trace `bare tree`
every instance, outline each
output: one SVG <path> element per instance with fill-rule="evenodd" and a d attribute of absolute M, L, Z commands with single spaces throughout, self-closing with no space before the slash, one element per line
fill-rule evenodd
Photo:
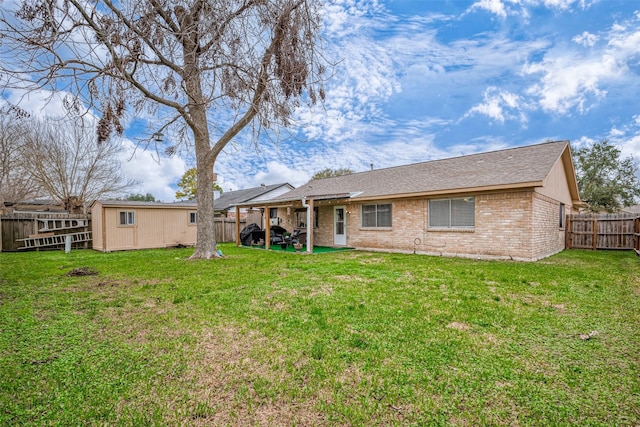
<path fill-rule="evenodd" d="M 121 133 L 124 128 L 122 120 L 128 107 L 136 114 L 146 112 L 160 120 L 154 131 L 171 131 L 178 144 L 188 142 L 196 157 L 198 214 L 197 243 L 193 258 L 216 258 L 213 207 L 213 166 L 222 149 L 248 125 L 252 129 L 251 136 L 256 144 L 261 132 L 290 124 L 294 111 L 303 102 L 312 104 L 325 98 L 322 83 L 323 63 L 317 52 L 320 28 L 320 1 L 313 0 L 21 0 L 18 10 L 0 12 L 0 28 L 3 50 L 0 65 L 8 83 L 17 82 L 16 88 L 32 81 L 31 89 L 46 88 L 71 92 L 100 112 L 99 139 L 106 140 L 112 132 Z M 168 145 L 165 150 L 172 153 L 177 147 Z"/>
<path fill-rule="evenodd" d="M 14 107 L 0 108 L 0 208 L 4 206 L 5 202 L 16 202 L 35 197 L 42 194 L 38 185 L 29 176 L 25 169 L 24 159 L 21 155 L 21 150 L 25 135 L 28 133 L 28 113 Z"/>
<path fill-rule="evenodd" d="M 110 141 L 98 144 L 95 127 L 87 124 L 80 118 L 74 119 L 55 119 L 33 120 L 28 132 L 23 133 L 23 142 L 20 146 L 20 153 L 27 177 L 52 198 L 62 202 L 67 210 L 77 211 L 85 208 L 98 198 L 122 196 L 137 183 L 125 177 L 121 168 L 122 147 Z"/>

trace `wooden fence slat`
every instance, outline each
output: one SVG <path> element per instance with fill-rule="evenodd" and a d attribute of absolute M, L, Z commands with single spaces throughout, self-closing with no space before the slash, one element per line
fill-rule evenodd
<path fill-rule="evenodd" d="M 571 214 L 567 220 L 566 241 L 566 248 L 577 248 L 597 250 L 600 249 L 617 249 L 624 250 L 639 249 L 640 241 L 640 216 L 633 214 Z"/>
<path fill-rule="evenodd" d="M 3 241 L 0 247 L 2 251 L 16 251 L 25 247 L 23 239 L 28 239 L 30 235 L 35 235 L 39 234 L 42 222 L 38 220 L 52 221 L 55 223 L 67 225 L 74 225 L 73 229 L 86 232 L 90 232 L 90 220 L 88 215 L 80 214 L 55 213 L 47 212 L 13 212 L 1 214 L 0 229 L 0 239 Z M 87 242 L 81 243 L 76 241 L 73 245 L 74 248 L 89 247 Z M 58 234 L 62 234 L 67 228 L 61 228 L 54 230 Z M 79 224 L 81 221 L 83 226 L 74 226 Z"/>

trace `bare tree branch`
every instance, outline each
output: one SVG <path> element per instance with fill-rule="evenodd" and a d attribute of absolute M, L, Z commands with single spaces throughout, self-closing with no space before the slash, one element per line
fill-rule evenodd
<path fill-rule="evenodd" d="M 151 125 L 174 134 L 173 142 L 165 149 L 175 150 L 174 141 L 191 141 L 197 169 L 198 241 L 194 257 L 216 257 L 213 229 L 213 195 L 211 189 L 215 161 L 227 144 L 248 128 L 253 132 L 247 134 L 257 145 L 262 131 L 289 125 L 294 112 L 302 100 L 310 104 L 324 100 L 322 55 L 317 51 L 320 29 L 320 2 L 316 0 L 77 0 L 19 0 L 19 9 L 0 11 L 0 74 L 5 90 L 30 88 L 35 89 L 66 90 L 83 101 L 88 109 L 100 117 L 98 139 L 105 142 L 113 133 L 120 134 L 124 131 L 125 116 L 133 114 L 144 115 L 160 123 Z"/>

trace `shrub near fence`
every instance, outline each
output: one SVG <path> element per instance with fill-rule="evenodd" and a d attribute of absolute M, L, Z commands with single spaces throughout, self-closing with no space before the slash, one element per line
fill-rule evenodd
<path fill-rule="evenodd" d="M 596 249 L 640 250 L 640 217 L 636 214 L 574 214 L 568 216 L 566 231 L 567 231 L 566 246 L 568 248 Z"/>

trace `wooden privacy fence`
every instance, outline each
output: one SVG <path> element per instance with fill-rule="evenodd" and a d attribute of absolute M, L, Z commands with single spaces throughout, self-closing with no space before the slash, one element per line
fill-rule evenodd
<path fill-rule="evenodd" d="M 228 218 L 224 217 L 215 217 L 215 231 L 216 241 L 221 243 L 236 242 L 236 228 L 235 217 Z M 240 219 L 240 231 L 247 225 L 255 223 L 262 227 L 262 213 L 259 211 L 251 211 L 245 217 Z"/>
<path fill-rule="evenodd" d="M 232 242 L 236 242 L 236 225 L 235 218 L 215 218 L 215 222 L 214 222 L 216 241 L 220 243 Z M 246 220 L 241 218 L 240 223 L 240 229 L 242 230 L 246 224 Z"/>
<path fill-rule="evenodd" d="M 566 231 L 566 247 L 569 249 L 574 248 L 591 249 L 595 250 L 600 249 L 636 250 L 640 252 L 640 216 L 636 214 L 624 214 L 573 214 L 568 216 Z"/>
<path fill-rule="evenodd" d="M 67 235 L 69 235 L 74 248 L 90 248 L 91 232 L 89 215 L 60 213 L 50 213 L 40 212 L 36 213 L 18 212 L 0 215 L 0 251 L 16 251 L 22 249 L 55 249 L 64 248 Z"/>

